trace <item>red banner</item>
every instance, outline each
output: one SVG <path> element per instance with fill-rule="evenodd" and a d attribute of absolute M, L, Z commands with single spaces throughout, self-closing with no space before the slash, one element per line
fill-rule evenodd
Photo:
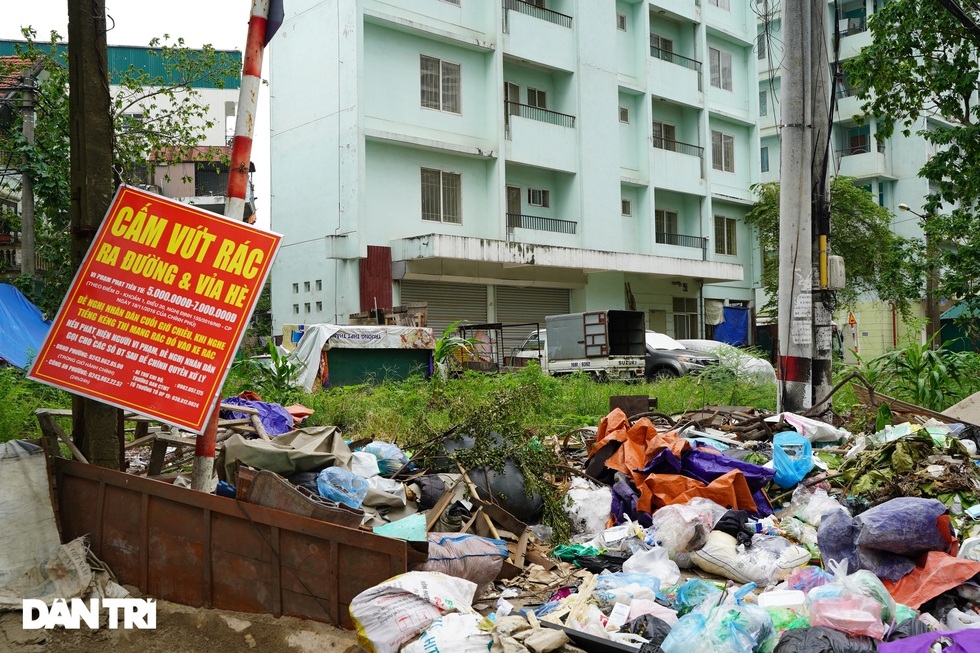
<path fill-rule="evenodd" d="M 237 349 L 280 242 L 280 236 L 139 189 L 120 187 L 29 374 L 33 379 L 200 433 Z"/>

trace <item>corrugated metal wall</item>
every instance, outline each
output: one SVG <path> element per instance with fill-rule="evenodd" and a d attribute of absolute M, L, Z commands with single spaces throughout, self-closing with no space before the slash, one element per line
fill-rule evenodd
<path fill-rule="evenodd" d="M 367 257 L 359 261 L 359 290 L 360 312 L 370 311 L 376 308 L 389 309 L 393 307 L 392 300 L 392 275 L 391 252 L 390 247 L 368 245 L 367 250 Z"/>

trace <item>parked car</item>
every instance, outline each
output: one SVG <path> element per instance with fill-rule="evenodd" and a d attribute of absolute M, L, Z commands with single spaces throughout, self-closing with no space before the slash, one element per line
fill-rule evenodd
<path fill-rule="evenodd" d="M 649 380 L 680 377 L 689 374 L 697 374 L 709 366 L 719 363 L 718 356 L 711 353 L 694 351 L 686 348 L 681 343 L 666 335 L 648 329 L 645 336 L 646 348 L 645 377 Z"/>
<path fill-rule="evenodd" d="M 703 339 L 683 339 L 678 341 L 681 345 L 690 350 L 713 353 L 717 355 L 721 364 L 733 370 L 739 379 L 764 384 L 777 384 L 777 377 L 774 368 L 769 362 L 754 355 L 750 352 L 719 341 Z"/>

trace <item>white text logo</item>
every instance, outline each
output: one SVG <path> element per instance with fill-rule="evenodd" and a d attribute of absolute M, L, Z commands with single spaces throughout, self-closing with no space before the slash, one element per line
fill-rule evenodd
<path fill-rule="evenodd" d="M 57 626 L 61 626 L 67 629 L 80 629 L 82 621 L 91 629 L 99 629 L 100 608 L 106 610 L 108 629 L 156 629 L 156 604 L 155 600 L 139 599 L 91 599 L 87 601 L 75 598 L 69 602 L 62 599 L 54 600 L 50 608 L 40 599 L 25 599 L 22 604 L 23 614 L 22 626 L 24 630 L 35 629 L 51 629 Z"/>

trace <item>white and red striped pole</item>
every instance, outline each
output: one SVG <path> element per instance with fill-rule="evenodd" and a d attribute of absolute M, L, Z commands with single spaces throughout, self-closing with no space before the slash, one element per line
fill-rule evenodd
<path fill-rule="evenodd" d="M 228 219 L 241 220 L 249 216 L 243 216 L 247 189 L 255 114 L 260 89 L 262 61 L 267 40 L 267 27 L 271 0 L 253 0 L 244 57 L 228 187 L 224 214 Z M 212 413 L 204 431 L 196 440 L 191 483 L 192 489 L 209 492 L 214 468 L 214 460 L 220 402 L 220 391 L 214 399 Z"/>

